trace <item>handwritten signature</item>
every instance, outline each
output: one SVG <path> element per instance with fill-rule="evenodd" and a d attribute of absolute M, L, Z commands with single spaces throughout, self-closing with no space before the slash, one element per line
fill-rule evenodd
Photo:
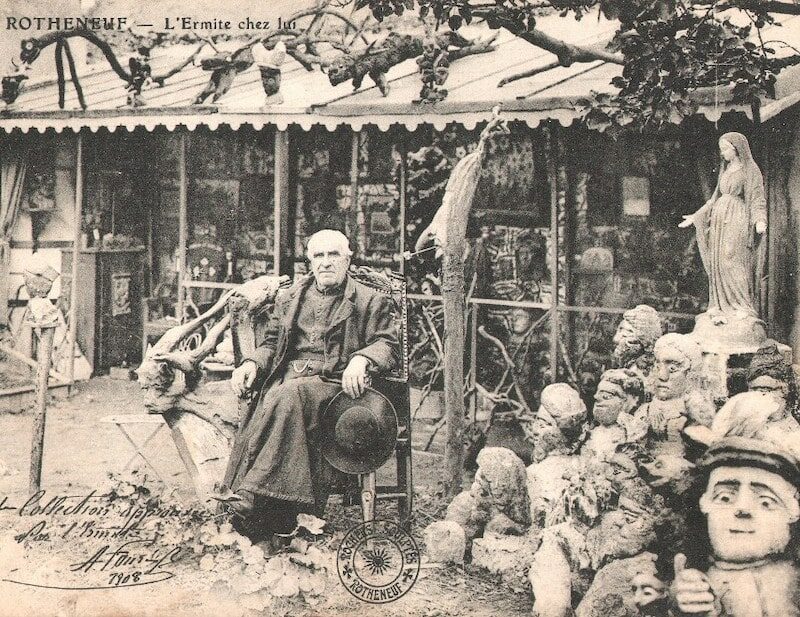
<path fill-rule="evenodd" d="M 76 541 L 74 563 L 67 564 L 70 575 L 54 584 L 49 581 L 24 580 L 20 577 L 2 579 L 8 582 L 34 587 L 77 590 L 104 589 L 150 584 L 165 581 L 175 576 L 170 567 L 180 561 L 189 551 L 183 547 L 160 543 L 161 534 L 148 535 L 139 525 L 149 516 L 163 519 L 195 513 L 194 509 L 184 510 L 171 506 L 164 508 L 110 502 L 107 495 L 99 495 L 94 491 L 86 495 L 58 495 L 48 498 L 45 491 L 39 491 L 21 505 L 10 504 L 5 496 L 0 498 L 0 513 L 13 513 L 20 517 L 37 517 L 25 531 L 14 536 L 14 543 L 28 547 L 49 546 L 54 539 Z"/>

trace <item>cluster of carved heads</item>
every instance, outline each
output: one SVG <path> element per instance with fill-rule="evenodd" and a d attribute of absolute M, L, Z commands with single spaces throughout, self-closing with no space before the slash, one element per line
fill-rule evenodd
<path fill-rule="evenodd" d="M 700 385 L 702 378 L 702 352 L 699 344 L 689 335 L 670 333 L 659 338 L 654 347 L 654 354 L 655 362 L 652 373 L 655 377 L 655 398 L 662 400 L 670 400 L 680 398 Z"/>
<path fill-rule="evenodd" d="M 620 366 L 627 366 L 641 355 L 651 352 L 655 343 L 663 333 L 663 329 L 660 317 L 655 309 L 646 305 L 638 305 L 624 313 L 621 321 L 613 338 L 614 348 L 614 357 Z"/>

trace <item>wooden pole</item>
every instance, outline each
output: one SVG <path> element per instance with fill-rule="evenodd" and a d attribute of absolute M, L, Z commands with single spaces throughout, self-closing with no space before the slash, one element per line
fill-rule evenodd
<path fill-rule="evenodd" d="M 407 197 L 407 149 L 405 141 L 401 141 L 398 145 L 399 154 L 401 158 L 400 163 L 399 209 L 399 227 L 400 231 L 399 244 L 399 252 L 401 256 L 399 268 L 402 274 L 405 274 L 405 260 L 402 256 L 406 250 L 406 219 Z"/>
<path fill-rule="evenodd" d="M 70 384 L 74 383 L 74 376 L 75 356 L 77 337 L 77 315 L 79 259 L 81 244 L 82 209 L 83 197 L 83 145 L 82 132 L 77 132 L 75 174 L 75 196 L 73 230 L 73 235 L 69 313 L 69 325 L 67 351 L 69 355 L 67 367 L 67 379 Z"/>
<path fill-rule="evenodd" d="M 0 237 L 0 325 L 8 325 L 9 280 L 10 274 L 10 243 L 8 239 L 4 237 Z"/>
<path fill-rule="evenodd" d="M 444 378 L 446 429 L 444 485 L 446 495 L 451 498 L 461 491 L 464 460 L 464 421 L 465 409 L 463 391 L 464 380 L 465 296 L 464 255 L 466 227 L 470 204 L 457 216 L 455 203 L 449 221 L 447 243 L 445 247 L 442 275 L 442 292 L 445 321 L 444 352 Z"/>
<path fill-rule="evenodd" d="M 40 332 L 38 352 L 38 363 L 35 388 L 35 403 L 31 452 L 31 460 L 29 478 L 29 494 L 32 495 L 40 491 L 41 481 L 46 415 L 46 410 L 48 386 L 48 379 L 52 358 L 53 341 L 55 330 L 55 324 L 35 329 Z"/>
<path fill-rule="evenodd" d="M 352 131 L 351 146 L 350 187 L 351 195 L 351 206 L 348 213 L 346 234 L 350 239 L 351 249 L 355 253 L 354 257 L 363 257 L 359 248 L 364 239 L 358 237 L 358 190 L 359 168 L 359 151 L 360 131 Z M 352 243 L 355 236 L 356 242 Z"/>
<path fill-rule="evenodd" d="M 276 130 L 274 138 L 274 235 L 274 275 L 287 274 L 292 275 L 290 266 L 292 262 L 288 249 L 289 229 L 289 206 L 290 190 L 289 175 L 290 171 L 289 158 L 289 135 L 288 130 Z"/>
<path fill-rule="evenodd" d="M 477 421 L 477 390 L 476 386 L 477 378 L 477 348 L 478 322 L 480 311 L 480 306 L 475 303 L 471 303 L 470 320 L 470 381 L 469 385 L 470 391 L 470 415 L 473 422 Z"/>
<path fill-rule="evenodd" d="M 559 289 L 558 246 L 559 242 L 558 233 L 558 180 L 556 162 L 556 157 L 558 153 L 557 143 L 558 137 L 557 126 L 554 122 L 546 129 L 548 158 L 547 163 L 547 171 L 550 188 L 550 229 L 551 239 L 549 260 L 550 264 L 551 284 L 550 335 L 549 346 L 551 382 L 556 382 L 558 378 L 559 328 Z"/>
<path fill-rule="evenodd" d="M 177 291 L 178 295 L 176 311 L 176 318 L 182 323 L 184 311 L 184 300 L 185 289 L 184 285 L 186 268 L 188 225 L 188 186 L 186 152 L 187 144 L 186 145 L 187 135 L 185 130 L 180 133 L 178 165 L 179 179 L 179 221 Z"/>

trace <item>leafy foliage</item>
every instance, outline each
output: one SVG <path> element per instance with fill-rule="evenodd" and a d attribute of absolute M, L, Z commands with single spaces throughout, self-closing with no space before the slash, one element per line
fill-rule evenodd
<path fill-rule="evenodd" d="M 613 83 L 620 91 L 615 95 L 599 94 L 586 102 L 587 122 L 592 129 L 605 130 L 612 126 L 645 129 L 658 129 L 669 124 L 677 124 L 697 111 L 697 103 L 689 94 L 705 86 L 730 85 L 734 102 L 756 105 L 759 98 L 773 93 L 777 73 L 783 68 L 800 62 L 800 54 L 776 58 L 775 42 L 764 41 L 760 30 L 776 22 L 770 11 L 796 13 L 796 5 L 781 2 L 765 3 L 741 0 L 497 0 L 493 3 L 463 0 L 359 0 L 358 6 L 369 6 L 378 20 L 414 8 L 421 17 L 435 20 L 437 27 L 446 25 L 454 31 L 478 18 L 484 18 L 491 28 L 504 27 L 534 44 L 542 44 L 533 36 L 538 16 L 547 12 L 579 20 L 591 11 L 600 10 L 607 18 L 619 20 L 619 27 L 604 53 L 618 53 L 623 67 L 622 75 L 614 78 Z M 598 53 L 557 42 L 558 48 L 549 50 L 557 54 L 562 65 L 602 58 Z M 426 53 L 420 61 L 429 91 L 435 101 L 447 91 L 437 90 L 433 54 Z"/>

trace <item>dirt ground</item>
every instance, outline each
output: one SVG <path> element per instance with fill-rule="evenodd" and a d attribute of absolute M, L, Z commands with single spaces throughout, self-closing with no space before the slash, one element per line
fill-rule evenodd
<path fill-rule="evenodd" d="M 103 420 L 111 414 L 145 413 L 136 382 L 99 378 L 78 384 L 71 399 L 51 402 L 47 418 L 42 487 L 50 493 L 82 494 L 107 485 L 109 472 L 120 473 L 134 454 L 132 446 L 114 424 Z M 274 606 L 264 614 L 280 613 L 318 615 L 368 614 L 390 617 L 412 615 L 431 617 L 465 615 L 510 616 L 530 613 L 531 603 L 528 594 L 515 594 L 499 585 L 492 575 L 455 566 L 444 568 L 424 563 L 421 575 L 412 589 L 396 602 L 380 605 L 367 604 L 353 598 L 342 588 L 330 590 L 314 608 L 296 602 L 282 607 Z M 36 590 L 38 606 L 53 607 L 52 615 L 84 615 L 100 606 L 108 607 L 97 614 L 128 615 L 150 614 L 137 599 L 161 593 L 172 582 L 159 585 L 81 593 L 50 590 Z M 32 412 L 14 415 L 0 415 L 0 500 L 5 496 L 11 503 L 27 496 L 29 456 L 32 426 Z M 422 531 L 427 524 L 441 516 L 446 505 L 439 492 L 441 455 L 415 451 L 414 462 L 415 507 L 412 534 L 419 545 L 423 547 Z M 179 499 L 190 499 L 192 495 L 188 479 L 168 431 L 162 428 L 145 448 L 165 488 Z M 334 496 L 325 515 L 338 530 L 359 521 L 360 513 L 357 507 L 344 508 Z M 0 595 L 25 599 L 26 589 L 0 582 Z M 151 424 L 129 428 L 133 440 L 142 443 L 154 429 Z M 419 425 L 415 434 L 415 443 L 426 443 L 430 432 L 430 425 Z M 182 577 L 194 577 L 191 583 L 202 587 L 203 571 L 181 572 Z M 0 616 L 19 614 L 24 602 L 14 611 L 9 611 L 9 604 L 0 600 Z M 377 515 L 391 519 L 392 507 L 380 502 Z M 185 589 L 186 585 L 176 585 L 174 590 Z M 142 613 L 137 612 L 136 605 L 141 604 Z M 187 614 L 201 614 L 194 609 Z"/>

